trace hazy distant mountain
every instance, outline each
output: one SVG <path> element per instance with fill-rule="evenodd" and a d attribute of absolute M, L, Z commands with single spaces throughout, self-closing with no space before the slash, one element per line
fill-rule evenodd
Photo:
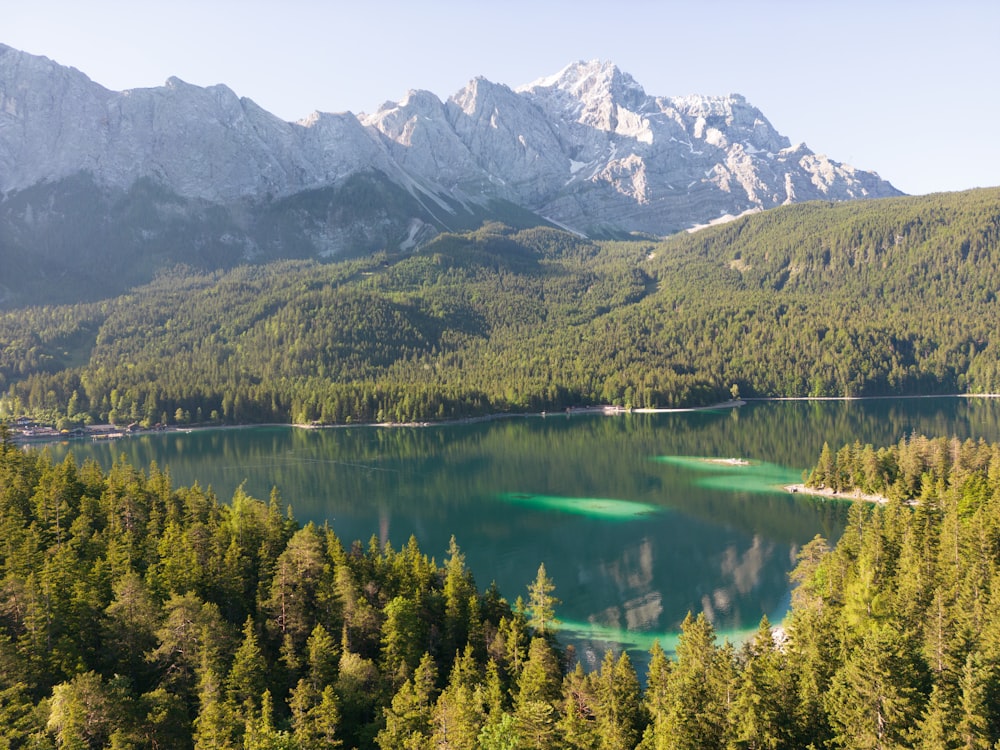
<path fill-rule="evenodd" d="M 794 146 L 740 96 L 649 97 L 631 77 L 608 62 L 577 63 L 517 90 L 478 77 L 444 103 L 428 91 L 415 91 L 369 115 L 315 113 L 299 123 L 284 122 L 224 86 L 197 87 L 171 77 L 163 87 L 112 92 L 73 69 L 0 45 L 0 298 L 15 299 L 13 279 L 44 274 L 44 284 L 82 275 L 92 295 L 148 276 L 154 268 L 174 261 L 209 267 L 274 257 L 330 257 L 382 249 L 408 251 L 444 230 L 469 229 L 490 218 L 518 226 L 550 222 L 590 236 L 614 236 L 637 232 L 662 235 L 745 211 L 812 199 L 843 200 L 901 194 L 880 177 L 811 153 L 803 144 Z M 117 279 L 106 279 L 109 262 L 118 270 Z"/>

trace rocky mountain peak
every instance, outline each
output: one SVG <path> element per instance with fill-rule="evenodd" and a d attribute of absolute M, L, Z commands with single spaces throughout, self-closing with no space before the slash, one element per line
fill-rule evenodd
<path fill-rule="evenodd" d="M 364 125 L 374 127 L 395 140 L 404 139 L 408 142 L 410 136 L 421 121 L 441 120 L 444 105 L 436 95 L 431 92 L 423 90 L 410 90 L 400 102 L 386 101 L 373 115 L 363 115 L 359 118 Z"/>
<path fill-rule="evenodd" d="M 539 79 L 516 90 L 533 99 L 552 116 L 576 121 L 586 126 L 610 132 L 616 131 L 623 116 L 628 122 L 627 129 L 634 130 L 643 111 L 648 108 L 649 98 L 641 86 L 629 75 L 610 62 L 594 60 L 589 62 L 577 62 L 568 66 L 555 75 Z"/>
<path fill-rule="evenodd" d="M 693 95 L 672 97 L 657 100 L 661 110 L 680 121 L 686 121 L 693 137 L 715 142 L 741 143 L 754 152 L 776 153 L 791 146 L 789 139 L 777 132 L 760 110 L 752 105 L 740 94 L 731 94 L 724 96 Z"/>
<path fill-rule="evenodd" d="M 899 194 L 878 177 L 792 145 L 741 95 L 652 97 L 629 75 L 608 61 L 581 61 L 517 89 L 478 76 L 444 102 L 428 90 L 411 89 L 400 102 L 387 102 L 371 115 L 315 113 L 297 123 L 286 123 L 222 84 L 202 88 L 172 76 L 163 86 L 112 93 L 72 68 L 0 45 L 0 193 L 5 195 L 85 174 L 100 190 L 125 192 L 145 180 L 180 200 L 225 207 L 246 222 L 258 205 L 318 190 L 333 195 L 347 184 L 392 192 L 393 208 L 378 208 L 376 198 L 355 196 L 351 211 L 325 213 L 312 202 L 310 236 L 318 237 L 315 253 L 330 256 L 353 243 L 369 248 L 371 227 L 379 227 L 380 239 L 401 232 L 400 247 L 411 248 L 416 236 L 426 236 L 431 225 L 444 229 L 457 226 L 449 217 L 460 206 L 481 218 L 494 202 L 558 223 L 588 234 L 669 233 L 731 214 L 809 199 L 838 200 Z M 351 222 L 361 209 L 382 213 L 356 228 L 331 228 L 322 222 Z M 417 213 L 390 217 L 391 210 Z"/>
<path fill-rule="evenodd" d="M 527 92 L 537 95 L 556 90 L 566 93 L 578 100 L 609 99 L 620 105 L 633 107 L 645 100 L 646 94 L 642 87 L 627 73 L 622 71 L 610 61 L 591 60 L 572 63 L 554 75 L 542 78 L 518 88 L 518 91 Z"/>
<path fill-rule="evenodd" d="M 449 98 L 449 104 L 459 108 L 466 115 L 475 117 L 478 112 L 495 106 L 500 102 L 511 103 L 518 96 L 508 86 L 492 82 L 481 76 L 476 76 L 464 87 Z"/>

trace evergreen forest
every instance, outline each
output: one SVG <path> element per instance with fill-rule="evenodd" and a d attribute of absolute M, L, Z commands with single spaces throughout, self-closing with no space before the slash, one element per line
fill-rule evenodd
<path fill-rule="evenodd" d="M 993 748 L 1000 744 L 1000 597 L 992 591 L 1000 557 L 1000 445 L 913 435 L 894 445 L 825 447 L 805 480 L 818 490 L 876 495 L 881 502 L 852 504 L 845 533 L 835 544 L 818 536 L 798 553 L 790 612 L 778 629 L 766 620 L 743 645 L 720 641 L 704 613 L 687 616 L 674 654 L 654 646 L 645 674 L 638 674 L 627 654 L 608 653 L 592 672 L 558 639 L 558 585 L 542 567 L 523 593 L 475 582 L 455 539 L 439 563 L 412 539 L 401 546 L 337 538 L 335 527 L 299 524 L 277 490 L 264 502 L 241 490 L 222 500 L 201 486 L 174 487 L 168 471 L 118 461 L 110 469 L 19 449 L 0 421 L 0 748 L 83 749 L 538 748 L 660 750 L 668 748 Z M 177 266 L 121 296 L 97 301 L 27 307 L 0 313 L 0 416 L 28 415 L 59 425 L 410 422 L 605 404 L 634 408 L 693 406 L 740 396 L 857 396 L 999 391 L 1000 189 L 850 203 L 788 206 L 664 240 L 592 241 L 550 228 L 519 229 L 493 223 L 464 234 L 446 233 L 418 251 L 328 262 L 284 260 L 214 271 Z"/>
<path fill-rule="evenodd" d="M 756 634 L 743 644 L 720 642 L 705 615 L 687 615 L 673 655 L 654 645 L 646 674 L 638 675 L 627 655 L 608 652 L 598 668 L 588 672 L 558 638 L 558 585 L 542 567 L 513 605 L 494 586 L 478 587 L 454 538 L 440 565 L 412 540 L 402 546 L 342 542 L 330 526 L 300 525 L 275 491 L 266 503 L 238 491 L 226 504 L 198 485 L 177 488 L 155 464 L 143 472 L 121 460 L 104 472 L 95 463 L 53 462 L 46 451 L 22 452 L 4 431 L 0 445 L 0 748 L 198 748 L 211 749 L 414 748 L 664 749 L 669 748 L 992 748 L 1000 738 L 1000 597 L 994 591 L 1000 556 L 1000 445 L 914 435 L 890 447 L 847 445 L 821 454 L 810 480 L 847 490 L 857 482 L 886 493 L 885 503 L 853 503 L 845 533 L 835 545 L 818 536 L 797 555 L 791 610 L 779 629 L 763 618 Z"/>
<path fill-rule="evenodd" d="M 65 428 L 93 423 L 162 424 L 413 422 L 608 404 L 629 408 L 696 406 L 742 397 L 987 393 L 1000 391 L 1000 344 L 994 334 L 1000 323 L 1000 189 L 843 203 L 810 203 L 783 207 L 663 240 L 592 241 L 546 226 L 521 230 L 494 223 L 468 233 L 444 233 L 418 251 L 327 262 L 283 260 L 212 271 L 180 266 L 161 272 L 152 283 L 103 301 L 26 307 L 0 313 L 0 417 L 26 415 Z M 73 279 L 53 278 L 65 299 Z"/>

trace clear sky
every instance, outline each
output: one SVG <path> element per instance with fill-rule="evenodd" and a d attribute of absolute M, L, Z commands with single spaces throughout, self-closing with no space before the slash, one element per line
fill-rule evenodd
<path fill-rule="evenodd" d="M 81 70 L 93 80 L 113 90 L 161 85 L 171 74 L 203 87 L 221 82 L 286 120 L 297 120 L 315 110 L 373 112 L 386 100 L 399 101 L 409 89 L 428 89 L 445 100 L 477 75 L 514 87 L 556 72 L 576 60 L 608 59 L 633 76 L 651 96 L 742 93 L 784 135 L 838 161 L 875 172 L 909 194 L 1000 185 L 1000 3 L 995 0 L 799 0 L 715 1 L 609 0 L 408 0 L 156 0 L 5 0 L 0 17 L 0 42 Z"/>

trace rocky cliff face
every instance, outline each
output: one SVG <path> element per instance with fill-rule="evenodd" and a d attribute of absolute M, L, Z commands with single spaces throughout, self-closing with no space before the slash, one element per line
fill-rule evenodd
<path fill-rule="evenodd" d="M 171 77 L 162 87 L 115 92 L 102 88 L 77 70 L 0 45 L 0 189 L 5 207 L 0 235 L 26 258 L 32 251 L 17 238 L 44 236 L 44 217 L 58 225 L 60 210 L 56 196 L 39 186 L 88 183 L 111 203 L 142 185 L 156 184 L 160 197 L 148 210 L 162 218 L 167 201 L 172 219 L 198 222 L 211 205 L 227 217 L 216 221 L 246 257 L 331 255 L 380 247 L 408 249 L 437 230 L 465 228 L 487 218 L 518 216 L 520 221 L 549 221 L 595 237 L 640 232 L 662 235 L 745 211 L 812 199 L 838 200 L 899 195 L 887 181 L 793 145 L 741 96 L 654 97 L 611 63 L 579 63 L 516 90 L 478 77 L 444 103 L 428 91 L 413 91 L 401 102 L 387 103 L 372 115 L 317 113 L 297 123 L 284 122 L 222 85 L 202 89 Z M 359 178 L 382 187 L 365 195 L 394 196 L 382 206 L 361 205 L 345 186 Z M 136 239 L 164 228 L 136 226 L 122 230 Z M 9 201 L 20 193 L 19 210 Z M 199 207 L 185 216 L 187 203 Z"/>
<path fill-rule="evenodd" d="M 5 193 L 89 171 L 101 185 L 125 190 L 140 178 L 152 178 L 182 197 L 204 199 L 220 203 L 269 195 L 283 195 L 335 183 L 362 169 L 388 169 L 392 167 L 379 140 L 352 115 L 317 115 L 300 124 L 286 123 L 221 85 L 202 89 L 172 77 L 162 87 L 110 92 L 72 69 L 0 45 L 0 189 Z"/>

